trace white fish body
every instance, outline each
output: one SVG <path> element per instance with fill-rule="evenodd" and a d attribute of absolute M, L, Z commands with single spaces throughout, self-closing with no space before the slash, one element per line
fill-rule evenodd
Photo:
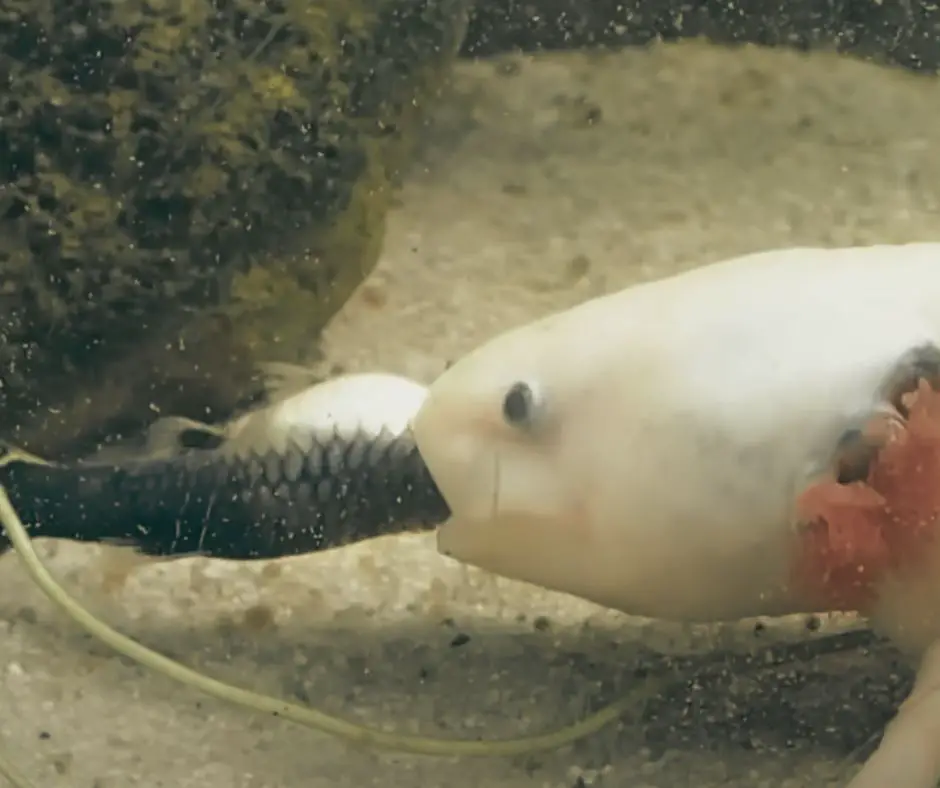
<path fill-rule="evenodd" d="M 634 615 L 704 621 L 804 612 L 814 608 L 791 583 L 796 495 L 829 461 L 840 434 L 879 404 L 882 385 L 908 351 L 940 340 L 940 243 L 837 249 L 798 248 L 744 256 L 598 298 L 500 335 L 452 365 L 433 385 L 412 426 L 420 449 L 453 514 L 439 533 L 439 549 L 454 558 L 509 577 L 579 596 Z M 528 384 L 536 400 L 530 425 L 508 424 L 502 409 L 507 392 L 518 381 Z"/>
<path fill-rule="evenodd" d="M 376 372 L 340 375 L 323 382 L 315 382 L 307 369 L 279 363 L 282 374 L 293 374 L 302 379 L 307 372 L 307 385 L 297 385 L 295 389 L 288 380 L 282 397 L 276 397 L 272 404 L 239 417 L 225 427 L 226 444 L 223 450 L 234 454 L 267 446 L 281 452 L 300 433 L 310 432 L 351 435 L 358 433 L 377 435 L 384 431 L 390 434 L 398 434 L 407 430 L 411 418 L 420 408 L 427 394 L 427 387 L 404 376 Z"/>

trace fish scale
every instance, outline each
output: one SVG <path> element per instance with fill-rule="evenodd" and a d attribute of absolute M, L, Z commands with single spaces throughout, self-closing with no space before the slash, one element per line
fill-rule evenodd
<path fill-rule="evenodd" d="M 284 557 L 333 548 L 382 534 L 433 526 L 449 513 L 425 467 L 409 434 L 359 432 L 347 435 L 310 433 L 288 443 L 284 450 L 236 451 L 228 449 L 188 450 L 173 458 L 118 464 L 83 464 L 79 466 L 43 464 L 12 458 L 0 470 L 5 487 L 33 538 L 47 537 L 131 545 L 146 555 L 173 557 L 195 554 L 233 560 L 259 560 Z"/>

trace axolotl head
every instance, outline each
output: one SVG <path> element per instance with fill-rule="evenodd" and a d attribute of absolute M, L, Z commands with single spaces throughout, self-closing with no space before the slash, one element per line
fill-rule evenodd
<path fill-rule="evenodd" d="M 433 383 L 411 426 L 420 453 L 451 513 L 437 533 L 440 552 L 490 572 L 582 598 L 635 615 L 702 620 L 740 617 L 790 604 L 786 583 L 786 555 L 778 549 L 789 536 L 785 520 L 778 522 L 776 499 L 763 493 L 762 471 L 734 463 L 738 428 L 747 438 L 750 422 L 743 418 L 731 428 L 731 438 L 716 446 L 701 438 L 701 409 L 724 406 L 723 414 L 738 414 L 737 407 L 722 405 L 723 386 L 696 381 L 711 359 L 694 359 L 688 348 L 708 347 L 678 320 L 655 322 L 662 312 L 660 300 L 636 288 L 627 300 L 622 294 L 601 297 L 497 336 L 457 361 Z"/>
<path fill-rule="evenodd" d="M 435 381 L 411 425 L 418 448 L 451 511 L 451 518 L 438 530 L 438 547 L 443 554 L 501 575 L 603 601 L 609 596 L 604 587 L 618 571 L 604 548 L 608 540 L 604 532 L 607 481 L 617 476 L 617 456 L 610 456 L 608 447 L 621 445 L 617 439 L 604 440 L 617 425 L 605 424 L 609 395 L 594 372 L 603 362 L 595 348 L 568 347 L 570 332 L 551 318 L 499 336 L 456 362 Z M 606 463 L 606 474 L 597 472 Z"/>

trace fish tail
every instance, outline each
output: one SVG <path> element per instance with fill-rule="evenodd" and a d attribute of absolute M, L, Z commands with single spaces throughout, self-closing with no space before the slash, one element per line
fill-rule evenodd
<path fill-rule="evenodd" d="M 219 481 L 219 474 L 210 463 L 188 461 L 185 454 L 164 458 L 108 462 L 53 463 L 12 446 L 0 447 L 0 481 L 31 538 L 53 538 L 81 542 L 130 546 L 143 553 L 167 556 L 199 552 L 199 544 L 193 544 L 192 533 L 197 527 L 205 528 L 204 520 L 212 513 L 204 495 L 208 484 Z M 4 532 L 0 552 L 9 548 L 9 540 Z"/>

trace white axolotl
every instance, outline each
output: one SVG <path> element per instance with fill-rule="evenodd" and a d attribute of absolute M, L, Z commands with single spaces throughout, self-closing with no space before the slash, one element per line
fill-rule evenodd
<path fill-rule="evenodd" d="M 438 547 L 446 555 L 501 575 L 581 597 L 630 614 L 699 622 L 821 611 L 837 607 L 828 578 L 813 578 L 814 556 L 798 501 L 817 482 L 846 483 L 862 479 L 887 436 L 905 428 L 906 399 L 921 381 L 940 382 L 940 243 L 836 249 L 799 248 L 748 255 L 600 297 L 502 334 L 456 362 L 427 388 L 397 376 L 353 375 L 299 390 L 216 431 L 214 446 L 68 466 L 43 464 L 12 451 L 0 475 L 33 536 L 127 543 L 152 556 L 199 554 L 244 560 L 290 556 L 417 526 L 438 529 Z M 862 614 L 921 662 L 917 684 L 876 751 L 851 783 L 851 788 L 933 788 L 940 776 L 940 545 L 925 537 L 916 557 L 867 578 Z"/>
<path fill-rule="evenodd" d="M 837 471 L 867 425 L 882 421 L 919 377 L 940 379 L 940 243 L 834 249 L 799 248 L 748 255 L 604 296 L 503 334 L 458 361 L 434 383 L 412 426 L 418 447 L 453 514 L 439 532 L 438 545 L 444 553 L 499 574 L 575 595 L 627 613 L 684 621 L 711 621 L 818 611 L 827 601 L 799 582 L 801 555 L 797 497 L 812 483 Z M 908 650 L 924 654 L 917 687 L 850 788 L 934 788 L 940 776 L 940 543 L 912 569 L 885 574 L 868 614 L 874 625 Z"/>

